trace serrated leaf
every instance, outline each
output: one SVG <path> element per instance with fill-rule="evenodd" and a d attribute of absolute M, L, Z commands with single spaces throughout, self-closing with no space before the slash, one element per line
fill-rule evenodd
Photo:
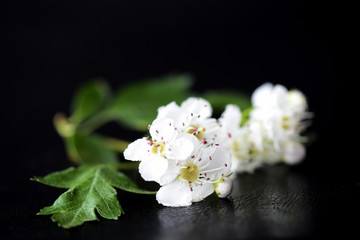
<path fill-rule="evenodd" d="M 104 80 L 98 79 L 87 83 L 81 86 L 74 95 L 71 106 L 71 111 L 72 113 L 70 118 L 71 122 L 78 123 L 82 122 L 87 118 L 95 113 L 105 104 L 106 100 L 109 96 L 110 92 L 109 88 L 107 84 Z"/>
<path fill-rule="evenodd" d="M 219 90 L 217 91 L 213 90 L 215 91 L 210 91 L 203 94 L 200 96 L 208 100 L 212 106 L 215 112 L 220 113 L 224 110 L 226 105 L 229 104 L 234 104 L 238 106 L 242 111 L 251 107 L 251 103 L 250 96 L 249 96 L 245 93 L 239 91 L 229 90 Z"/>
<path fill-rule="evenodd" d="M 110 114 L 116 119 L 127 126 L 137 130 L 146 130 L 147 126 L 154 120 L 157 114 L 157 110 L 159 106 L 165 105 L 173 101 L 180 103 L 188 97 L 188 91 L 193 81 L 191 75 L 171 75 L 156 79 L 151 79 L 134 83 L 123 88 L 117 93 L 114 105 L 108 112 Z"/>
<path fill-rule="evenodd" d="M 47 215 L 52 214 L 52 220 L 60 226 L 64 228 L 71 228 L 82 224 L 87 221 L 98 220 L 95 211 L 102 217 L 108 219 L 116 219 L 124 212 L 116 198 L 116 191 L 114 187 L 127 191 L 139 193 L 150 194 L 155 193 L 139 189 L 127 176 L 106 165 L 85 165 L 76 169 L 72 168 L 50 174 L 44 177 L 36 177 L 32 179 L 47 185 L 63 188 L 70 188 L 55 201 L 53 205 L 44 208 L 40 210 L 39 215 Z"/>
<path fill-rule="evenodd" d="M 109 148 L 107 146 L 103 138 L 95 134 L 91 135 L 84 135 L 78 132 L 72 136 L 65 139 L 68 154 L 71 160 L 78 164 L 94 164 L 109 163 L 113 163 L 117 162 L 117 157 L 116 152 Z"/>
<path fill-rule="evenodd" d="M 149 191 L 138 188 L 137 185 L 124 174 L 112 168 L 104 168 L 103 170 L 107 180 L 111 185 L 116 187 L 122 190 L 135 193 L 142 194 L 154 194 L 157 193 L 153 191 Z"/>

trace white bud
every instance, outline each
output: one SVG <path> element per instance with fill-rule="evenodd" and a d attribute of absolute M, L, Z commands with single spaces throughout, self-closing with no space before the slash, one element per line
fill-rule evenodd
<path fill-rule="evenodd" d="M 220 181 L 215 184 L 215 190 L 217 194 L 220 198 L 224 198 L 230 195 L 232 190 L 232 180 L 227 177 L 223 177 Z"/>

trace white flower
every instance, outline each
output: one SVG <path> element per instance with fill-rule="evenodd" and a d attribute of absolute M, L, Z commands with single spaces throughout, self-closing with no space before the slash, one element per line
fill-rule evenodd
<path fill-rule="evenodd" d="M 205 143 L 214 143 L 217 133 L 219 129 L 219 125 L 216 119 L 210 118 L 212 114 L 212 108 L 209 102 L 204 99 L 200 98 L 191 97 L 186 100 L 179 106 L 174 102 L 172 102 L 165 106 L 160 107 L 158 110 L 158 114 L 157 119 L 170 118 L 174 120 L 174 125 L 180 132 L 192 134 Z"/>
<path fill-rule="evenodd" d="M 262 164 L 262 160 L 255 155 L 258 151 L 255 147 L 256 136 L 251 133 L 249 126 L 240 127 L 241 119 L 242 115 L 240 110 L 237 106 L 229 104 L 225 109 L 219 120 L 221 124 L 220 143 L 225 147 L 231 152 L 232 162 L 232 172 L 247 172 L 251 173 L 258 167 Z"/>
<path fill-rule="evenodd" d="M 177 207 L 190 205 L 194 202 L 201 201 L 214 192 L 214 183 L 216 183 L 231 173 L 231 164 L 230 153 L 225 148 L 217 146 L 207 146 L 201 145 L 196 153 L 192 155 L 185 160 L 179 161 L 178 164 L 172 166 L 171 172 L 177 172 L 177 178 L 168 184 L 161 187 L 157 193 L 156 198 L 159 203 L 168 206 Z"/>
<path fill-rule="evenodd" d="M 307 104 L 305 96 L 299 90 L 293 90 L 289 91 L 282 85 L 274 85 L 266 83 L 255 90 L 252 96 L 252 101 L 254 108 L 251 114 L 249 126 L 253 134 L 258 136 L 256 143 L 258 149 L 260 149 L 262 157 L 267 163 L 275 163 L 282 160 L 290 164 L 296 163 L 302 160 L 305 155 L 305 149 L 301 143 L 305 139 L 299 135 L 309 125 L 305 120 L 312 116 L 307 111 Z"/>
<path fill-rule="evenodd" d="M 124 152 L 125 159 L 135 161 L 141 161 L 139 167 L 139 171 L 144 180 L 149 181 L 155 181 L 161 184 L 166 184 L 167 182 L 172 180 L 171 175 L 167 171 L 169 166 L 176 164 L 176 161 L 187 159 L 200 144 L 197 138 L 192 135 L 180 133 L 175 129 L 173 119 L 163 118 L 165 119 L 155 120 L 149 128 L 151 139 L 145 137 L 137 140 L 131 143 Z"/>

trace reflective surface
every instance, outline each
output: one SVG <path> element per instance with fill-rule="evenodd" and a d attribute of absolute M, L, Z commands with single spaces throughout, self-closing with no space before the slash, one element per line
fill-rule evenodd
<path fill-rule="evenodd" d="M 352 226 L 357 223 L 349 220 L 360 213 L 358 203 L 360 199 L 360 187 L 355 184 L 335 184 L 331 180 L 303 174 L 301 169 L 280 165 L 260 169 L 253 174 L 240 174 L 234 181 L 233 193 L 226 199 L 219 199 L 213 194 L 204 201 L 196 203 L 189 207 L 175 208 L 163 207 L 156 202 L 155 196 L 131 194 L 119 191 L 118 198 L 126 213 L 115 221 L 101 219 L 101 221 L 89 222 L 77 228 L 65 230 L 58 227 L 51 221 L 49 216 L 35 216 L 36 212 L 45 205 L 50 205 L 63 190 L 49 187 L 24 179 L 18 183 L 18 188 L 5 187 L 1 190 L 7 194 L 9 201 L 8 208 L 2 210 L 1 225 L 6 235 L 14 239 L 22 239 L 32 235 L 38 239 L 97 239 L 102 238 L 121 239 L 227 239 L 250 238 L 295 238 L 320 237 L 336 235 L 341 236 L 351 235 L 356 230 Z M 156 189 L 156 184 L 144 183 L 135 171 L 126 173 L 145 187 Z M 39 162 L 44 168 L 49 167 L 52 163 L 46 163 L 47 157 L 56 158 L 56 150 Z M 24 172 L 33 171 L 36 166 L 29 166 Z"/>

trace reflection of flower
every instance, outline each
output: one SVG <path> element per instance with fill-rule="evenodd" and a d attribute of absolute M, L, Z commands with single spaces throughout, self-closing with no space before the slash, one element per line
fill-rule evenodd
<path fill-rule="evenodd" d="M 304 139 L 300 135 L 303 130 L 307 127 L 307 123 L 303 121 L 311 116 L 307 111 L 307 104 L 305 96 L 299 90 L 293 90 L 289 91 L 282 85 L 274 85 L 266 83 L 255 90 L 252 96 L 253 109 L 251 113 L 250 124 L 250 129 L 254 135 L 257 135 L 255 143 L 261 154 L 264 161 L 268 163 L 275 163 L 282 160 L 289 164 L 294 164 L 302 160 L 305 155 L 305 149 L 302 143 Z"/>
<path fill-rule="evenodd" d="M 168 174 L 165 174 L 169 166 L 174 164 L 174 161 L 187 159 L 187 157 L 191 155 L 195 147 L 199 144 L 196 138 L 192 135 L 180 133 L 175 129 L 173 119 L 162 119 L 160 120 L 155 120 L 149 128 L 151 139 L 143 138 L 137 140 L 130 144 L 124 152 L 124 156 L 126 160 L 140 161 L 139 170 L 142 177 L 148 181 L 156 181 L 161 184 L 165 184 L 168 178 Z"/>
<path fill-rule="evenodd" d="M 198 139 L 208 143 L 213 143 L 217 135 L 217 131 L 219 130 L 219 126 L 215 118 L 210 118 L 212 114 L 212 108 L 209 102 L 201 98 L 197 98 L 191 97 L 186 100 L 179 106 L 174 102 L 172 102 L 165 106 L 160 107 L 158 110 L 158 114 L 157 119 L 171 118 L 174 122 L 174 125 L 180 132 L 192 134 L 198 138 Z"/>
<path fill-rule="evenodd" d="M 173 167 L 172 172 L 177 172 L 177 177 L 171 182 L 161 187 L 156 195 L 158 202 L 166 206 L 171 206 L 175 207 L 191 205 L 192 202 L 196 202 L 202 200 L 214 192 L 214 183 L 218 182 L 231 173 L 231 161 L 229 152 L 225 148 L 218 146 L 206 147 L 200 146 L 197 152 L 186 159 L 178 162 L 178 164 L 171 166 Z M 220 196 L 225 197 L 230 194 L 230 190 L 225 193 Z"/>

